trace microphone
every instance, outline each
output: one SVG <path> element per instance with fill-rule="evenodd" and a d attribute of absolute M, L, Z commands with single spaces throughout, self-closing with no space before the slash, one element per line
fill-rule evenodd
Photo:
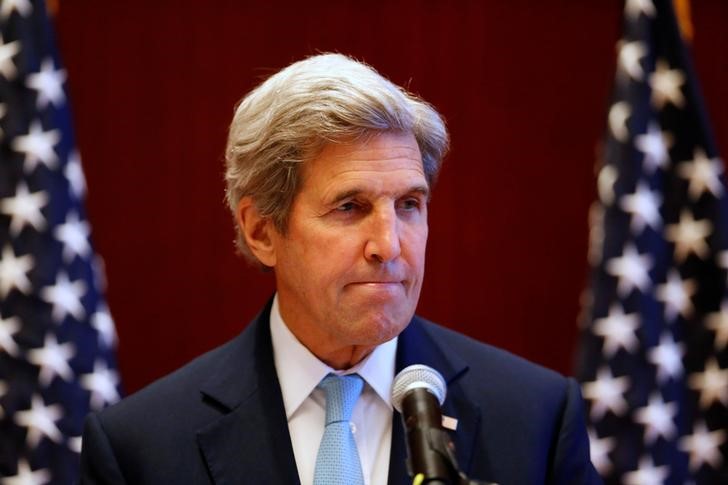
<path fill-rule="evenodd" d="M 407 366 L 395 376 L 392 391 L 392 405 L 401 414 L 406 432 L 408 453 L 407 464 L 408 471 L 413 480 L 413 484 L 472 485 L 483 483 L 470 479 L 460 471 L 454 453 L 454 446 L 447 431 L 442 426 L 441 406 L 444 402 L 447 392 L 446 382 L 441 374 L 433 368 L 420 364 Z"/>
<path fill-rule="evenodd" d="M 392 405 L 402 415 L 407 437 L 408 460 L 407 464 L 410 475 L 418 482 L 418 477 L 422 476 L 420 483 L 450 483 L 452 469 L 449 469 L 449 456 L 443 456 L 443 452 L 452 455 L 450 441 L 442 425 L 441 406 L 446 396 L 446 382 L 439 372 L 425 365 L 417 364 L 403 369 L 394 379 L 392 394 Z"/>

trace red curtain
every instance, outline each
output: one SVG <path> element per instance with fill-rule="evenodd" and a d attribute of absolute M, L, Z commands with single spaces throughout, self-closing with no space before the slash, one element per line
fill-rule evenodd
<path fill-rule="evenodd" d="M 365 60 L 386 76 L 431 101 L 447 118 L 453 145 L 432 200 L 426 279 L 418 311 L 421 315 L 567 374 L 571 372 L 580 294 L 587 283 L 588 208 L 595 196 L 594 170 L 615 68 L 615 46 L 621 29 L 620 1 L 419 1 L 197 2 L 188 0 L 149 2 L 137 0 L 124 2 L 63 2 L 55 18 L 63 56 L 67 67 L 78 138 L 89 187 L 88 204 L 96 245 L 106 262 L 109 303 L 117 325 L 122 379 L 131 392 L 241 331 L 273 291 L 272 277 L 248 266 L 234 254 L 232 220 L 223 202 L 223 147 L 234 104 L 261 79 L 293 61 L 317 52 L 338 51 Z M 728 148 L 728 38 L 728 4 L 719 0 L 693 1 L 694 55 L 720 148 Z"/>

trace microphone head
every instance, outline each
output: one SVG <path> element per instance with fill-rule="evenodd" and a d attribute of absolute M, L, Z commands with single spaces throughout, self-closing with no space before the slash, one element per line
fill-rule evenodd
<path fill-rule="evenodd" d="M 398 412 L 402 413 L 402 403 L 406 394 L 410 391 L 417 388 L 423 388 L 427 390 L 436 397 L 441 405 L 443 404 L 446 396 L 446 383 L 442 375 L 436 370 L 428 366 L 419 364 L 406 367 L 395 376 L 392 389 L 392 403 L 394 407 Z"/>

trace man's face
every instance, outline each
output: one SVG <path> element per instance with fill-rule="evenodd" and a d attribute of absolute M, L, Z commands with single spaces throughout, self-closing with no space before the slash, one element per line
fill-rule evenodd
<path fill-rule="evenodd" d="M 426 242 L 428 233 L 427 214 L 428 184 L 423 170 L 421 155 L 415 139 L 411 134 L 382 133 L 367 141 L 348 144 L 328 144 L 319 156 L 303 167 L 302 186 L 292 205 L 286 236 L 272 230 L 274 267 L 282 316 L 295 335 L 315 354 L 325 361 L 327 355 L 353 346 L 372 347 L 389 340 L 402 332 L 414 314 L 423 279 Z"/>

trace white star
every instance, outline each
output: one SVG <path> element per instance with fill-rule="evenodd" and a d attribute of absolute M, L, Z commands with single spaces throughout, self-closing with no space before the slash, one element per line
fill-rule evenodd
<path fill-rule="evenodd" d="M 17 257 L 11 245 L 7 243 L 3 248 L 0 260 L 0 298 L 5 299 L 14 288 L 26 295 L 32 290 L 32 285 L 26 274 L 34 267 L 34 258 L 29 254 Z"/>
<path fill-rule="evenodd" d="M 91 232 L 89 224 L 85 221 L 79 220 L 79 216 L 74 210 L 68 212 L 65 223 L 57 225 L 53 232 L 54 237 L 64 245 L 63 252 L 63 258 L 66 263 L 70 263 L 73 259 L 76 254 L 84 260 L 91 252 L 91 247 L 89 243 L 89 237 Z"/>
<path fill-rule="evenodd" d="M 44 387 L 49 386 L 56 375 L 69 382 L 73 379 L 74 375 L 69 363 L 76 353 L 73 344 L 69 342 L 59 345 L 55 336 L 49 332 L 45 338 L 44 346 L 40 348 L 28 351 L 28 361 L 40 367 L 39 378 L 40 384 Z"/>
<path fill-rule="evenodd" d="M 15 414 L 15 421 L 18 426 L 28 427 L 27 441 L 29 448 L 35 448 L 39 443 L 42 437 L 45 436 L 54 442 L 58 443 L 62 443 L 62 435 L 55 422 L 63 417 L 62 407 L 58 404 L 49 406 L 45 406 L 42 399 L 37 395 L 33 395 L 31 409 L 24 411 L 17 411 Z"/>
<path fill-rule="evenodd" d="M 58 158 L 53 147 L 60 141 L 60 131 L 56 129 L 44 132 L 40 121 L 34 120 L 30 125 L 28 134 L 15 137 L 12 142 L 12 150 L 25 154 L 24 167 L 26 174 L 32 173 L 40 162 L 50 169 L 56 168 L 58 164 Z"/>
<path fill-rule="evenodd" d="M 636 288 L 644 293 L 651 287 L 651 281 L 648 272 L 653 263 L 650 254 L 638 254 L 635 246 L 631 243 L 627 243 L 624 249 L 621 257 L 611 259 L 606 262 L 606 269 L 608 273 L 618 278 L 618 282 L 617 291 L 621 297 L 625 297 L 629 295 L 632 290 Z"/>
<path fill-rule="evenodd" d="M 720 252 L 716 256 L 716 263 L 719 267 L 723 269 L 728 270 L 728 250 Z"/>
<path fill-rule="evenodd" d="M 625 195 L 620 199 L 620 206 L 627 212 L 632 214 L 631 222 L 630 226 L 633 233 L 638 234 L 642 232 L 646 225 L 650 227 L 654 230 L 658 230 L 662 224 L 662 220 L 659 211 L 662 199 L 658 192 L 654 191 L 650 191 L 644 182 L 640 181 L 634 193 Z"/>
<path fill-rule="evenodd" d="M 69 449 L 75 453 L 80 454 L 82 450 L 82 436 L 77 436 L 75 437 L 69 437 L 68 441 L 68 445 Z"/>
<path fill-rule="evenodd" d="M 612 437 L 599 438 L 596 432 L 591 429 L 589 429 L 588 433 L 590 445 L 590 458 L 592 463 L 599 473 L 600 475 L 605 476 L 611 472 L 612 464 L 608 455 L 614 448 L 616 444 L 616 439 Z"/>
<path fill-rule="evenodd" d="M 2 485 L 42 485 L 48 483 L 51 479 L 51 472 L 47 469 L 41 469 L 32 471 L 26 460 L 20 459 L 17 466 L 17 475 L 6 477 L 2 479 Z"/>
<path fill-rule="evenodd" d="M 26 86 L 37 91 L 37 105 L 38 109 L 44 109 L 49 103 L 58 108 L 65 100 L 65 95 L 62 86 L 66 79 L 66 71 L 62 69 L 55 70 L 54 67 L 53 59 L 49 57 L 43 60 L 39 72 L 27 75 Z"/>
<path fill-rule="evenodd" d="M 71 193 L 78 199 L 82 199 L 84 197 L 86 190 L 86 183 L 81 164 L 79 153 L 75 150 L 69 155 L 67 164 L 64 171 L 65 176 L 69 181 Z"/>
<path fill-rule="evenodd" d="M 625 13 L 628 18 L 633 21 L 639 18 L 640 14 L 644 14 L 648 17 L 654 17 L 656 13 L 655 7 L 652 0 L 626 0 L 625 7 Z"/>
<path fill-rule="evenodd" d="M 728 407 L 728 369 L 721 369 L 715 357 L 711 357 L 706 363 L 705 368 L 703 372 L 690 374 L 688 378 L 688 383 L 690 387 L 700 393 L 700 407 L 707 410 L 714 402 L 718 401 Z"/>
<path fill-rule="evenodd" d="M 657 367 L 657 379 L 658 383 L 663 384 L 668 378 L 676 379 L 682 376 L 683 370 L 682 358 L 685 353 L 685 346 L 681 343 L 676 343 L 671 334 L 667 330 L 661 335 L 659 345 L 649 350 L 648 355 L 648 360 Z"/>
<path fill-rule="evenodd" d="M 21 328 L 21 322 L 17 317 L 13 316 L 4 319 L 0 313 L 0 352 L 4 351 L 9 355 L 14 357 L 18 355 L 19 349 L 13 337 Z"/>
<path fill-rule="evenodd" d="M 79 321 L 85 317 L 86 313 L 81 301 L 82 297 L 87 293 L 87 284 L 81 279 L 71 282 L 65 272 L 59 271 L 57 275 L 55 285 L 44 287 L 41 291 L 41 298 L 53 306 L 52 313 L 53 320 L 57 323 L 62 323 L 66 316 L 71 315 Z"/>
<path fill-rule="evenodd" d="M 2 35 L 0 32 L 0 74 L 5 77 L 6 80 L 12 80 L 17 74 L 17 69 L 12 59 L 20 50 L 20 41 L 14 41 L 5 43 Z"/>
<path fill-rule="evenodd" d="M 643 166 L 645 171 L 649 174 L 653 174 L 657 168 L 665 168 L 669 161 L 668 148 L 672 145 L 671 138 L 668 134 L 661 131 L 659 125 L 653 121 L 649 121 L 647 128 L 647 133 L 635 137 L 635 147 L 643 153 Z"/>
<path fill-rule="evenodd" d="M 639 344 L 635 332 L 639 326 L 639 315 L 635 313 L 626 316 L 619 304 L 613 304 L 610 309 L 607 317 L 595 320 L 593 330 L 595 334 L 604 338 L 604 343 L 603 352 L 605 357 L 610 358 L 621 348 L 625 350 L 629 353 L 633 353 L 637 348 Z"/>
<path fill-rule="evenodd" d="M 597 183 L 598 183 L 598 191 L 600 199 L 605 206 L 611 205 L 614 200 L 614 184 L 618 178 L 618 174 L 616 168 L 608 163 L 602 166 L 599 172 Z"/>
<path fill-rule="evenodd" d="M 682 450 L 689 453 L 690 457 L 689 467 L 691 471 L 696 471 L 704 464 L 708 464 L 717 471 L 720 467 L 723 460 L 719 447 L 726 441 L 726 431 L 721 429 L 710 432 L 704 422 L 699 422 L 695 426 L 691 435 L 681 438 L 679 445 Z"/>
<path fill-rule="evenodd" d="M 705 259 L 708 256 L 709 248 L 705 240 L 712 232 L 712 225 L 708 219 L 696 221 L 688 210 L 682 210 L 680 217 L 680 221 L 676 224 L 669 225 L 666 229 L 666 238 L 675 244 L 675 259 L 679 262 L 683 262 L 691 252 L 701 259 Z"/>
<path fill-rule="evenodd" d="M 657 439 L 660 436 L 669 441 L 676 435 L 677 429 L 674 420 L 678 410 L 676 402 L 665 403 L 658 390 L 650 396 L 647 406 L 635 410 L 635 421 L 641 424 L 645 427 L 645 443 L 649 445 L 653 444 Z"/>
<path fill-rule="evenodd" d="M 668 63 L 663 59 L 658 59 L 655 70 L 649 77 L 649 83 L 652 89 L 652 96 L 651 101 L 656 108 L 661 109 L 669 102 L 680 109 L 684 106 L 685 100 L 680 88 L 685 81 L 685 76 L 682 71 L 677 69 L 671 70 Z"/>
<path fill-rule="evenodd" d="M 725 349 L 728 344 L 728 300 L 723 300 L 720 311 L 707 315 L 707 327 L 711 330 L 715 332 L 715 349 L 720 351 Z"/>
<path fill-rule="evenodd" d="M 669 466 L 665 465 L 656 467 L 651 457 L 647 456 L 641 458 L 637 470 L 625 473 L 623 477 L 623 483 L 626 485 L 662 485 L 665 483 L 665 479 L 669 476 Z"/>
<path fill-rule="evenodd" d="M 98 310 L 91 316 L 91 323 L 98 333 L 100 343 L 104 345 L 106 348 L 110 348 L 114 346 L 117 338 L 114 323 L 109 311 L 106 305 L 99 305 Z"/>
<path fill-rule="evenodd" d="M 723 186 L 720 179 L 720 174 L 723 173 L 723 163 L 720 158 L 709 159 L 702 148 L 695 148 L 694 153 L 694 158 L 678 165 L 677 169 L 680 176 L 689 181 L 688 194 L 693 201 L 697 201 L 704 192 L 708 191 L 718 198 L 723 194 Z"/>
<path fill-rule="evenodd" d="M 100 410 L 104 405 L 114 403 L 120 399 L 117 389 L 119 382 L 118 374 L 114 371 L 108 368 L 103 361 L 97 360 L 94 365 L 94 369 L 92 373 L 82 375 L 80 380 L 81 386 L 91 392 L 90 405 L 93 410 Z"/>
<path fill-rule="evenodd" d="M 697 290 L 697 282 L 693 279 L 681 279 L 680 274 L 672 267 L 668 274 L 666 283 L 658 286 L 656 293 L 657 299 L 661 301 L 665 304 L 665 315 L 668 322 L 672 322 L 679 315 L 687 319 L 693 314 L 694 309 L 691 298 Z"/>
<path fill-rule="evenodd" d="M 17 237 L 25 225 L 30 225 L 37 231 L 44 229 L 46 225 L 46 221 L 40 210 L 48 203 L 49 197 L 45 191 L 38 191 L 33 193 L 29 193 L 28 188 L 24 181 L 19 181 L 16 191 L 15 196 L 0 199 L 0 212 L 11 217 L 10 228 L 10 233 L 13 237 Z"/>
<path fill-rule="evenodd" d="M 610 130 L 615 138 L 616 139 L 621 142 L 627 142 L 629 135 L 629 130 L 626 122 L 631 115 L 631 109 L 629 104 L 623 100 L 612 105 L 609 111 L 608 118 L 608 123 Z"/>
<path fill-rule="evenodd" d="M 628 405 L 623 395 L 629 386 L 629 381 L 626 376 L 614 378 L 608 368 L 602 368 L 598 371 L 596 380 L 591 382 L 582 383 L 582 389 L 584 397 L 592 401 L 590 413 L 592 420 L 600 420 L 608 410 L 619 417 L 627 411 Z"/>
<path fill-rule="evenodd" d="M 628 75 L 633 80 L 642 80 L 644 76 L 644 71 L 639 61 L 646 55 L 647 51 L 645 43 L 637 41 L 629 42 L 620 41 L 618 44 L 619 53 L 618 54 L 618 65 L 619 73 Z"/>
<path fill-rule="evenodd" d="M 13 11 L 17 11 L 21 17 L 28 17 L 32 12 L 32 5 L 29 0 L 3 0 L 0 5 L 0 16 L 4 20 L 9 18 Z"/>

